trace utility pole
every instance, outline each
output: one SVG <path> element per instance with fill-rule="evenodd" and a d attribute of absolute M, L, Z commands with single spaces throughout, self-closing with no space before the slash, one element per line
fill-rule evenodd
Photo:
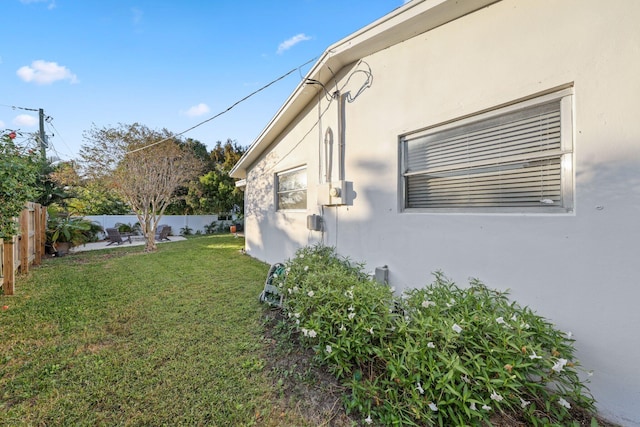
<path fill-rule="evenodd" d="M 44 127 L 44 111 L 41 107 L 39 110 L 39 130 L 40 148 L 43 161 L 44 160 L 46 160 L 46 151 L 47 145 L 45 132 Z"/>

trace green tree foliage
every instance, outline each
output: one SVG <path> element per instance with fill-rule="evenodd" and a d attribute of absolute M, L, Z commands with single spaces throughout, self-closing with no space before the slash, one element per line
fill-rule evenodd
<path fill-rule="evenodd" d="M 196 177 L 187 184 L 176 189 L 174 201 L 168 205 L 165 213 L 172 215 L 183 215 L 203 213 L 194 209 L 195 208 L 186 202 L 191 188 L 196 188 L 198 184 L 198 178 Z M 210 156 L 206 145 L 197 140 L 189 138 L 187 140 L 179 143 L 183 148 L 192 152 L 194 156 L 202 162 L 202 171 L 199 173 L 204 173 L 214 167 L 214 163 L 210 160 Z"/>
<path fill-rule="evenodd" d="M 116 192 L 97 181 L 89 181 L 84 184 L 74 189 L 76 195 L 67 201 L 68 211 L 73 214 L 80 215 L 123 215 L 131 213 L 131 209 Z"/>
<path fill-rule="evenodd" d="M 0 135 L 0 239 L 10 238 L 17 233 L 17 225 L 14 218 L 18 216 L 24 207 L 26 202 L 37 199 L 38 191 L 37 182 L 41 165 L 37 151 L 22 147 L 14 141 L 17 136 L 15 132 L 5 132 Z"/>
<path fill-rule="evenodd" d="M 61 184 L 54 179 L 54 175 L 61 165 L 54 166 L 50 160 L 47 160 L 42 163 L 40 173 L 37 180 L 37 185 L 40 189 L 40 194 L 36 201 L 38 203 L 44 206 L 58 205 L 63 203 L 70 195 Z"/>
<path fill-rule="evenodd" d="M 41 204 L 50 206 L 50 212 L 55 212 L 81 216 L 86 215 L 118 215 L 127 214 L 132 210 L 104 180 L 92 179 L 82 179 L 78 173 L 78 165 L 73 161 L 59 163 L 55 166 L 48 166 L 48 173 L 44 179 L 46 192 L 41 198 Z"/>
<path fill-rule="evenodd" d="M 234 211 L 243 211 L 243 194 L 235 185 L 235 180 L 229 176 L 229 172 L 242 156 L 246 150 L 233 140 L 228 139 L 225 143 L 218 141 L 209 156 L 209 163 L 210 169 L 204 175 L 200 176 L 199 181 L 190 187 L 186 202 L 196 213 L 211 213 L 222 214 Z"/>

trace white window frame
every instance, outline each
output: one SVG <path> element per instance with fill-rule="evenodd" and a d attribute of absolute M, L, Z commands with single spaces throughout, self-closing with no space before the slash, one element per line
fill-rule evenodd
<path fill-rule="evenodd" d="M 399 140 L 400 174 L 400 210 L 408 212 L 467 213 L 572 213 L 574 208 L 573 145 L 573 89 L 568 88 L 460 119 L 401 136 Z M 473 161 L 446 161 L 443 166 L 430 162 L 429 153 L 434 153 L 438 143 L 452 135 L 457 138 L 488 126 L 497 129 L 496 122 L 506 115 L 516 116 L 550 104 L 559 104 L 560 141 L 555 143 L 554 148 L 547 151 L 520 154 L 516 152 L 506 157 L 504 161 L 496 159 L 506 150 L 497 147 L 503 142 L 492 143 L 489 160 L 476 160 L 482 157 L 471 157 Z M 529 200 L 516 207 L 517 202 L 501 202 L 495 200 L 508 200 L 502 184 L 519 185 L 517 179 L 511 182 L 504 178 L 504 171 L 525 168 L 544 161 L 557 164 L 552 167 L 559 169 L 559 197 L 556 193 L 551 197 L 540 196 L 538 201 Z M 482 173 L 495 177 L 491 179 L 494 186 L 484 194 L 487 198 L 496 191 L 500 192 L 498 198 L 485 204 L 475 199 L 475 192 L 465 203 L 463 187 L 458 186 L 458 193 L 452 193 L 450 201 L 442 183 L 453 177 L 464 178 L 472 184 Z M 436 188 L 444 197 L 420 196 L 418 189 L 410 195 L 410 180 L 419 183 L 411 189 Z M 540 185 L 541 193 L 545 187 Z"/>
<path fill-rule="evenodd" d="M 275 203 L 277 211 L 307 211 L 307 166 L 305 165 L 275 173 Z M 281 195 L 286 194 L 291 194 L 294 193 L 304 193 L 304 207 L 282 207 L 281 199 Z M 297 175 L 299 174 L 304 176 L 304 185 L 299 187 L 288 189 L 280 189 L 280 183 L 283 176 Z"/>

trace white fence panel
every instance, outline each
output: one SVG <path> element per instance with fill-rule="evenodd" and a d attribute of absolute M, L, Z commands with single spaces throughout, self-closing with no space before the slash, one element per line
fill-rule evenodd
<path fill-rule="evenodd" d="M 176 235 L 180 234 L 181 230 L 186 227 L 190 227 L 192 234 L 198 231 L 205 233 L 205 227 L 213 222 L 218 222 L 218 215 L 163 215 L 160 220 L 159 224 L 165 224 L 172 227 L 172 234 Z M 134 225 L 138 220 L 135 215 L 95 215 L 83 217 L 100 224 L 104 229 L 109 228 L 113 228 L 118 223 Z"/>

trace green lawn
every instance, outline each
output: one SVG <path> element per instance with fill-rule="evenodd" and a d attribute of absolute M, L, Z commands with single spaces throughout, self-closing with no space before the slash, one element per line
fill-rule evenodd
<path fill-rule="evenodd" d="M 301 425 L 305 423 L 295 411 L 278 406 L 276 386 L 265 368 L 269 347 L 263 336 L 263 309 L 257 298 L 262 289 L 268 266 L 239 253 L 244 241 L 229 235 L 215 235 L 162 245 L 156 253 L 144 254 L 141 247 L 123 247 L 45 260 L 41 266 L 32 269 L 28 277 L 17 280 L 15 297 L 0 296 L 0 305 L 10 307 L 0 312 L 0 425 L 214 425 L 225 426 L 248 425 Z"/>

